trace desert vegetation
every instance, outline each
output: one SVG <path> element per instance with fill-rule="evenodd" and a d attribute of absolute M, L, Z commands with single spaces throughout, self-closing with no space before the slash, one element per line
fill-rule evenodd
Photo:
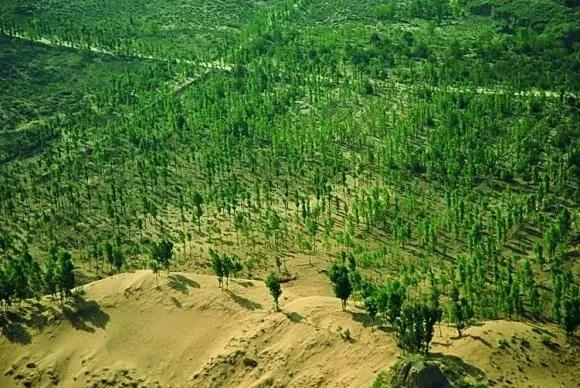
<path fill-rule="evenodd" d="M 233 278 L 257 279 L 273 300 L 273 314 L 285 313 L 286 288 L 307 282 L 321 283 L 337 300 L 337 311 L 364 311 L 369 326 L 392 337 L 405 352 L 428 356 L 437 327 L 448 326 L 461 338 L 469 326 L 494 319 L 558 325 L 570 346 L 576 346 L 580 312 L 578 249 L 578 210 L 580 166 L 578 5 L 575 1 L 391 0 L 146 1 L 9 1 L 0 6 L 0 145 L 0 298 L 5 326 L 28 300 L 50 294 L 54 304 L 73 303 L 74 288 L 122 272 L 152 269 L 159 293 L 169 272 L 178 271 L 216 276 L 215 286 L 227 299 Z"/>

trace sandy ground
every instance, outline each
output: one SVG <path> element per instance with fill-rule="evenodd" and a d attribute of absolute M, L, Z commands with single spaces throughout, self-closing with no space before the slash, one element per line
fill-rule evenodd
<path fill-rule="evenodd" d="M 280 313 L 273 311 L 271 299 L 262 281 L 235 279 L 230 281 L 229 291 L 221 291 L 214 276 L 181 273 L 161 274 L 157 289 L 155 276 L 148 270 L 114 276 L 83 286 L 70 310 L 63 316 L 57 307 L 47 310 L 47 301 L 24 308 L 30 318 L 20 326 L 0 337 L 0 387 L 27 386 L 41 387 L 57 385 L 65 387 L 99 386 L 160 386 L 165 387 L 282 386 L 297 387 L 326 386 L 351 387 L 370 386 L 378 372 L 388 369 L 402 353 L 391 334 L 370 327 L 364 313 L 350 303 L 348 312 L 342 312 L 339 301 L 332 296 L 322 273 L 318 282 L 308 278 L 285 284 Z M 432 353 L 459 357 L 466 363 L 484 373 L 496 386 L 533 387 L 576 387 L 580 377 L 577 346 L 569 345 L 555 326 L 504 321 L 493 321 L 469 328 L 463 338 L 457 338 L 454 329 L 444 326 L 437 330 Z M 352 339 L 344 339 L 347 328 Z"/>

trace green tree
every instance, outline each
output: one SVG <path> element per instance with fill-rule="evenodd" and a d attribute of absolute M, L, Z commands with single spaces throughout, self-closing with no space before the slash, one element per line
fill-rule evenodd
<path fill-rule="evenodd" d="M 566 333 L 570 339 L 574 333 L 576 329 L 580 324 L 580 297 L 577 286 L 574 286 L 570 294 L 563 300 L 562 305 L 562 317 L 561 322 L 562 326 Z"/>
<path fill-rule="evenodd" d="M 194 214 L 198 227 L 198 231 L 201 232 L 201 219 L 203 215 L 203 208 L 204 200 L 201 194 L 197 191 L 196 190 L 193 194 L 193 199 L 192 197 L 194 208 Z"/>
<path fill-rule="evenodd" d="M 274 237 L 274 243 L 276 243 L 280 233 L 281 224 L 281 220 L 279 216 L 276 212 L 272 210 L 268 210 L 267 215 L 266 222 L 264 226 L 264 233 L 267 238 Z"/>
<path fill-rule="evenodd" d="M 440 322 L 442 318 L 443 314 L 443 310 L 440 303 L 440 297 L 441 293 L 439 289 L 433 280 L 431 283 L 432 284 L 431 289 L 429 295 L 428 305 L 431 314 L 430 318 L 435 320 L 435 322 Z"/>
<path fill-rule="evenodd" d="M 329 272 L 329 276 L 332 283 L 334 293 L 341 301 L 343 311 L 347 310 L 346 309 L 347 301 L 350 296 L 352 292 L 352 287 L 349 278 L 349 272 L 347 268 L 344 264 L 340 264 L 335 262 L 331 267 Z"/>
<path fill-rule="evenodd" d="M 549 259 L 553 259 L 556 249 L 558 242 L 559 237 L 557 227 L 551 225 L 546 231 L 543 236 L 543 242 L 547 255 Z"/>
<path fill-rule="evenodd" d="M 114 262 L 114 247 L 112 243 L 108 242 L 105 245 L 105 254 L 107 261 L 109 264 L 111 269 L 113 268 Z"/>
<path fill-rule="evenodd" d="M 266 278 L 265 282 L 268 289 L 274 301 L 275 310 L 279 312 L 279 298 L 282 294 L 282 290 L 279 278 L 275 273 L 270 273 L 268 277 Z"/>
<path fill-rule="evenodd" d="M 117 273 L 119 273 L 124 265 L 125 263 L 125 258 L 120 248 L 116 247 L 113 253 L 113 266 L 114 266 Z"/>
<path fill-rule="evenodd" d="M 173 256 L 173 248 L 174 246 L 172 242 L 167 240 L 162 240 L 152 244 L 151 249 L 150 255 L 152 260 L 158 263 L 157 268 L 163 268 L 167 271 L 169 271 L 169 267 Z"/>
<path fill-rule="evenodd" d="M 26 275 L 26 270 L 23 264 L 22 260 L 10 258 L 8 260 L 8 272 L 10 276 L 12 284 L 14 288 L 14 295 L 18 302 L 31 296 L 29 291 L 28 282 Z"/>
<path fill-rule="evenodd" d="M 404 349 L 410 352 L 417 353 L 421 353 L 427 355 L 429 351 L 430 343 L 434 335 L 434 327 L 441 317 L 441 310 L 437 307 L 431 306 L 431 303 L 427 304 L 418 302 L 407 303 L 402 307 L 400 316 L 396 319 L 395 327 L 397 334 L 398 343 Z"/>
<path fill-rule="evenodd" d="M 544 252 L 543 246 L 538 243 L 533 244 L 533 249 L 536 256 L 537 261 L 540 266 L 540 269 L 543 270 L 543 267 L 545 263 Z"/>
<path fill-rule="evenodd" d="M 63 250 L 59 252 L 58 259 L 58 263 L 56 275 L 58 280 L 57 282 L 61 295 L 61 299 L 65 299 L 72 295 L 72 290 L 75 286 L 75 282 L 74 267 L 71 254 L 67 250 Z"/>
<path fill-rule="evenodd" d="M 253 258 L 249 258 L 244 262 L 244 266 L 247 271 L 248 277 L 251 278 L 252 278 L 252 273 L 255 268 L 255 263 Z"/>
<path fill-rule="evenodd" d="M 117 273 L 120 271 L 125 262 L 124 256 L 123 256 L 122 252 L 118 246 L 109 242 L 105 243 L 105 254 L 108 262 L 111 268 L 114 268 Z"/>
<path fill-rule="evenodd" d="M 0 300 L 2 303 L 4 311 L 7 305 L 11 307 L 15 292 L 15 287 L 13 283 L 11 273 L 11 269 L 8 265 L 9 260 L 5 259 L 0 265 Z"/>
<path fill-rule="evenodd" d="M 553 271 L 552 272 L 552 317 L 555 322 L 561 322 L 561 310 L 563 291 L 562 277 Z"/>
<path fill-rule="evenodd" d="M 318 229 L 318 223 L 313 219 L 309 217 L 306 220 L 306 229 L 312 240 L 312 249 L 315 253 L 316 249 L 316 237 Z"/>
<path fill-rule="evenodd" d="M 373 296 L 369 296 L 364 299 L 364 305 L 371 322 L 371 327 L 374 328 L 374 325 L 376 317 L 378 312 L 378 308 L 376 300 Z"/>
<path fill-rule="evenodd" d="M 391 326 L 395 325 L 397 319 L 400 315 L 402 306 L 406 298 L 406 287 L 397 279 L 387 284 L 378 291 L 376 296 L 379 312 L 384 315 Z"/>
<path fill-rule="evenodd" d="M 454 284 L 450 294 L 451 303 L 450 314 L 449 313 L 450 318 L 453 322 L 457 330 L 460 337 L 462 336 L 462 331 L 466 328 L 469 321 L 473 316 L 473 311 L 466 298 L 460 297 L 459 290 Z"/>
<path fill-rule="evenodd" d="M 212 269 L 217 277 L 219 288 L 223 288 L 224 269 L 224 265 L 221 257 L 219 253 L 213 249 L 210 248 L 209 255 L 210 253 L 210 261 Z"/>
<path fill-rule="evenodd" d="M 39 263 L 35 260 L 33 258 L 27 250 L 22 254 L 21 261 L 26 277 L 29 296 L 40 297 L 44 291 L 43 282 L 43 273 Z"/>
<path fill-rule="evenodd" d="M 232 271 L 233 265 L 231 256 L 230 256 L 226 254 L 222 254 L 221 256 L 222 266 L 223 275 L 225 279 L 225 287 L 227 291 L 229 288 L 229 281 L 230 275 Z"/>
<path fill-rule="evenodd" d="M 149 266 L 153 272 L 156 276 L 156 286 L 159 287 L 158 280 L 158 275 L 161 268 L 163 268 L 168 272 L 171 260 L 173 256 L 173 243 L 166 240 L 162 240 L 156 243 L 154 241 L 151 246 L 149 264 Z"/>
<path fill-rule="evenodd" d="M 45 291 L 51 295 L 56 302 L 56 295 L 58 291 L 58 278 L 57 274 L 58 258 L 58 251 L 50 249 L 51 251 L 45 262 L 45 268 L 43 281 L 44 283 Z"/>
<path fill-rule="evenodd" d="M 231 270 L 230 272 L 232 273 L 234 278 L 237 278 L 239 273 L 244 269 L 244 266 L 240 260 L 236 255 L 232 255 L 231 258 Z"/>

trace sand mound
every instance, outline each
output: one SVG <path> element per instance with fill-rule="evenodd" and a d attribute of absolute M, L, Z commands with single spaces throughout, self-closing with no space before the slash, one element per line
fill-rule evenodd
<path fill-rule="evenodd" d="M 370 328 L 363 312 L 350 305 L 350 312 L 341 312 L 339 300 L 326 296 L 301 297 L 293 294 L 291 285 L 285 286 L 282 312 L 273 312 L 271 300 L 262 282 L 238 279 L 230 280 L 230 291 L 219 290 L 215 277 L 177 273 L 159 276 L 159 290 L 154 275 L 147 270 L 118 275 L 84 286 L 82 292 L 66 310 L 64 315 L 46 301 L 26 307 L 28 317 L 0 337 L 0 386 L 101 386 L 296 386 L 369 386 L 380 371 L 388 369 L 401 354 L 391 334 Z M 459 357 L 497 382 L 539 386 L 574 386 L 580 377 L 574 366 L 578 359 L 553 328 L 546 329 L 522 323 L 499 321 L 468 329 L 464 338 L 455 339 L 453 329 L 442 327 L 442 335 L 435 338 L 434 353 Z M 507 337 L 507 344 L 498 341 Z"/>

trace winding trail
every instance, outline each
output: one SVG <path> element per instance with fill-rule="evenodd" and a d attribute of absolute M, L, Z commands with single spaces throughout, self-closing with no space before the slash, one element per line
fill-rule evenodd
<path fill-rule="evenodd" d="M 3 32 L 0 36 L 5 36 L 16 39 L 27 41 L 52 47 L 73 49 L 75 50 L 84 51 L 121 58 L 132 58 L 170 63 L 185 64 L 203 67 L 203 68 L 214 69 L 229 71 L 233 69 L 233 65 L 219 61 L 197 61 L 181 58 L 172 58 L 155 56 L 136 52 L 127 52 L 125 53 L 97 46 L 88 46 L 78 43 L 63 41 L 55 38 L 43 37 L 31 37 L 24 34 L 16 33 L 11 33 Z"/>
<path fill-rule="evenodd" d="M 101 47 L 80 44 L 47 37 L 31 37 L 24 34 L 2 32 L 0 36 L 6 36 L 12 38 L 53 47 L 71 49 L 90 52 L 102 55 L 106 55 L 118 58 L 134 58 L 138 59 L 197 66 L 204 71 L 175 85 L 172 89 L 172 94 L 178 94 L 213 70 L 219 70 L 228 72 L 233 70 L 235 64 L 226 62 L 222 59 L 214 61 L 198 61 L 182 58 L 173 58 L 149 55 L 137 52 L 121 52 Z M 503 95 L 510 94 L 516 97 L 527 97 L 532 96 L 550 98 L 554 99 L 564 97 L 577 99 L 578 97 L 575 93 L 566 91 L 560 92 L 549 90 L 530 89 L 526 90 L 514 90 L 498 87 L 494 88 L 484 87 L 449 86 L 442 87 L 432 86 L 430 90 L 454 93 L 466 93 L 488 95 Z M 412 90 L 422 85 L 404 83 L 393 80 L 388 81 L 376 80 L 370 80 L 374 85 L 385 88 L 395 88 L 401 90 Z M 334 84 L 340 84 L 343 80 L 317 75 L 312 80 L 324 81 Z M 20 132 L 26 129 L 21 127 L 13 130 L 0 131 L 0 135 Z"/>
<path fill-rule="evenodd" d="M 117 57 L 133 58 L 179 64 L 186 64 L 201 67 L 209 71 L 214 70 L 230 71 L 234 68 L 235 64 L 225 62 L 223 59 L 214 61 L 197 61 L 181 58 L 172 58 L 156 56 L 135 52 L 122 53 L 101 47 L 91 46 L 84 46 L 70 42 L 63 41 L 46 37 L 31 37 L 18 33 L 6 33 L 5 31 L 3 35 L 13 38 L 29 41 L 35 43 L 56 47 L 87 51 L 95 53 Z M 518 97 L 526 97 L 530 96 L 554 98 L 566 97 L 577 98 L 576 94 L 568 91 L 560 92 L 549 90 L 532 89 L 516 91 L 499 87 L 495 88 L 483 87 L 462 87 L 446 86 L 444 87 L 431 87 L 432 90 L 459 93 L 472 93 L 488 95 L 500 94 L 498 95 L 509 94 Z M 395 81 L 379 81 L 375 80 L 374 83 L 383 86 L 393 86 L 400 89 L 407 90 L 417 86 Z M 197 76 L 189 79 L 175 87 L 174 93 L 178 93 L 197 80 L 201 77 Z M 322 76 L 316 76 L 321 80 L 325 80 L 334 83 L 340 83 L 340 81 Z"/>
<path fill-rule="evenodd" d="M 81 51 L 85 51 L 122 58 L 133 58 L 171 63 L 186 64 L 201 67 L 209 71 L 213 70 L 232 71 L 236 64 L 226 63 L 223 59 L 212 61 L 196 61 L 183 58 L 173 58 L 156 56 L 135 52 L 122 53 L 101 47 L 92 46 L 88 46 L 46 37 L 31 37 L 18 33 L 8 33 L 4 32 L 3 35 L 13 38 L 29 41 L 35 43 L 56 47 L 73 49 Z M 450 86 L 441 87 L 431 87 L 432 90 L 439 91 L 445 91 L 455 93 L 471 93 L 487 95 L 498 95 L 511 94 L 517 97 L 526 97 L 531 96 L 553 98 L 561 98 L 562 96 L 574 98 L 579 98 L 575 93 L 567 91 L 560 92 L 552 90 L 529 89 L 519 90 L 513 90 L 500 87 L 491 88 L 478 86 L 474 87 L 458 86 Z M 385 87 L 395 87 L 404 90 L 409 90 L 418 86 L 394 81 L 384 81 L 374 80 L 373 83 Z M 189 79 L 175 87 L 174 93 L 178 93 L 197 80 L 201 77 L 197 76 Z M 322 76 L 317 76 L 318 80 L 323 80 L 334 83 L 340 83 L 340 80 Z"/>
<path fill-rule="evenodd" d="M 172 94 L 177 94 L 182 92 L 189 86 L 202 78 L 210 72 L 214 70 L 229 71 L 233 69 L 234 65 L 220 61 L 214 61 L 210 62 L 196 61 L 180 58 L 175 58 L 159 57 L 135 52 L 123 53 L 100 47 L 92 46 L 87 46 L 45 37 L 39 37 L 33 38 L 23 34 L 15 33 L 11 34 L 4 32 L 0 36 L 6 36 L 12 38 L 52 47 L 59 48 L 63 48 L 89 52 L 101 55 L 105 55 L 117 58 L 131 58 L 169 63 L 186 64 L 186 65 L 197 66 L 203 70 L 198 74 L 174 85 L 172 89 Z M 0 131 L 0 135 L 5 135 L 27 131 L 27 126 L 20 126 L 15 129 Z M 169 80 L 169 84 L 174 83 Z"/>

